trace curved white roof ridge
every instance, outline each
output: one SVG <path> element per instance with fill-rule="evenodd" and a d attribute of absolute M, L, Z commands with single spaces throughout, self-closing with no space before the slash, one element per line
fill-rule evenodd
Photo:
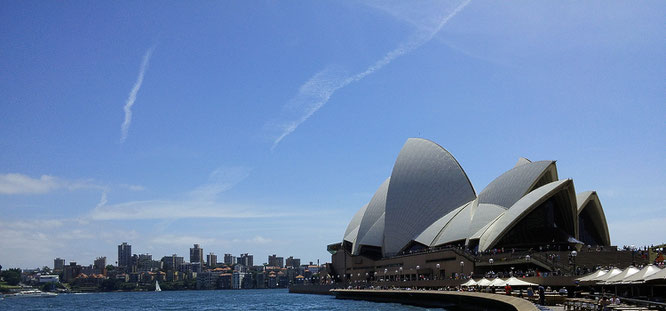
<path fill-rule="evenodd" d="M 521 198 L 531 191 L 533 191 L 536 184 L 547 172 L 551 172 L 554 180 L 557 180 L 557 173 L 555 161 L 537 161 L 535 162 L 529 162 L 512 168 L 496 178 L 484 188 L 478 196 L 480 203 L 489 203 L 503 206 L 507 208 L 511 206 Z"/>
<path fill-rule="evenodd" d="M 385 214 L 386 199 L 390 177 L 389 177 L 380 185 L 373 196 L 368 204 L 359 224 L 359 229 L 357 241 L 361 241 L 370 229 L 374 226 L 378 219 Z M 356 246 L 354 249 L 358 249 Z"/>
<path fill-rule="evenodd" d="M 384 226 L 385 216 L 383 213 L 378 220 L 373 225 L 361 239 L 359 235 L 359 237 L 354 245 L 353 252 L 354 255 L 359 255 L 361 246 L 365 245 L 368 246 L 383 247 L 383 242 Z"/>
<path fill-rule="evenodd" d="M 366 204 L 357 211 L 348 225 L 346 230 L 345 231 L 343 239 L 349 242 L 354 243 L 356 239 L 356 235 L 353 236 L 349 234 L 353 231 L 357 233 L 358 233 L 358 229 L 362 218 L 368 206 L 368 204 Z"/>
<path fill-rule="evenodd" d="M 457 208 L 443 216 L 434 222 L 420 234 L 415 239 L 415 241 L 424 245 L 429 246 L 434 246 L 434 242 L 438 239 L 444 229 L 456 215 L 462 211 L 465 207 L 474 201 L 471 201 Z"/>
<path fill-rule="evenodd" d="M 480 239 L 480 238 L 488 229 L 492 224 L 500 218 L 501 218 L 504 213 L 502 213 L 496 217 L 491 221 L 489 222 L 475 233 L 469 237 L 467 241 L 466 240 L 466 244 L 468 244 L 470 239 L 471 240 Z"/>
<path fill-rule="evenodd" d="M 526 216 L 533 210 L 549 198 L 563 190 L 570 191 L 570 202 L 572 210 L 571 213 L 574 218 L 576 214 L 575 208 L 575 191 L 573 187 L 573 181 L 570 179 L 565 179 L 552 182 L 536 189 L 532 191 L 523 197 L 514 204 L 502 215 L 502 217 L 495 221 L 481 237 L 479 241 L 479 250 L 483 251 L 492 247 L 500 240 L 503 235 L 507 233 Z M 577 220 L 574 219 L 574 228 L 575 232 L 574 236 L 577 236 Z"/>
<path fill-rule="evenodd" d="M 588 206 L 595 206 L 595 212 L 598 213 L 597 221 L 601 223 L 602 229 L 601 235 L 604 240 L 604 245 L 611 245 L 610 236 L 607 222 L 606 217 L 601 204 L 600 200 L 596 191 L 584 191 L 586 192 L 581 192 L 576 195 L 577 207 L 577 213 L 578 217 Z M 588 204 L 592 202 L 595 204 Z"/>
<path fill-rule="evenodd" d="M 405 143 L 398 156 L 394 165 L 389 184 L 386 203 L 384 246 L 385 255 L 392 255 L 399 252 L 435 221 L 460 206 L 477 198 L 474 189 L 466 174 L 458 162 L 448 151 L 432 141 L 418 138 L 410 138 Z"/>
<path fill-rule="evenodd" d="M 343 240 L 346 241 L 347 241 L 353 244 L 356 244 L 356 240 L 358 233 L 358 231 L 359 227 L 357 226 L 345 236 Z"/>
<path fill-rule="evenodd" d="M 502 214 L 506 211 L 503 207 L 497 205 L 487 204 L 479 204 L 476 199 L 472 204 L 467 205 L 464 210 L 457 214 L 447 225 L 442 231 L 432 245 L 436 246 L 463 240 L 467 241 L 472 235 L 492 221 L 498 216 Z"/>
<path fill-rule="evenodd" d="M 521 165 L 530 163 L 533 162 L 528 159 L 524 157 L 520 157 L 517 162 L 515 166 L 513 167 L 517 167 Z"/>

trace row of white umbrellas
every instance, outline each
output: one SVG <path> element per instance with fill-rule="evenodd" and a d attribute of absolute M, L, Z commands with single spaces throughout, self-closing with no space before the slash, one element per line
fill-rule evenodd
<path fill-rule="evenodd" d="M 661 280 L 666 279 L 666 268 L 662 269 L 652 264 L 644 267 L 645 268 L 639 269 L 631 266 L 623 270 L 616 268 L 609 270 L 600 269 L 592 273 L 577 279 L 578 281 L 585 282 L 595 282 L 600 285 L 634 284 L 638 284 L 653 280 Z"/>
<path fill-rule="evenodd" d="M 514 277 L 511 277 L 503 281 L 501 278 L 496 278 L 491 280 L 484 278 L 477 281 L 471 279 L 466 282 L 461 285 L 463 286 L 470 286 L 493 287 L 503 287 L 507 285 L 512 286 L 536 286 L 537 284 L 532 283 L 524 281 Z"/>

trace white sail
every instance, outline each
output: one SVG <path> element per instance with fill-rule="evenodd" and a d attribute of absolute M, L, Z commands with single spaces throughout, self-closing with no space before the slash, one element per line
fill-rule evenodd
<path fill-rule="evenodd" d="M 159 283 L 156 279 L 155 290 L 156 292 L 160 292 L 161 290 L 160 285 L 159 287 Z"/>

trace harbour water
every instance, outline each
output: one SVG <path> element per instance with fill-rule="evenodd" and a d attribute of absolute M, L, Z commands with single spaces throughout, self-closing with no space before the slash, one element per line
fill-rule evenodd
<path fill-rule="evenodd" d="M 336 299 L 332 296 L 322 295 L 291 294 L 285 289 L 267 290 L 226 290 L 204 291 L 173 291 L 151 292 L 120 292 L 73 294 L 61 294 L 54 298 L 21 298 L 0 300 L 0 310 L 33 310 L 37 311 L 68 310 L 93 310 L 97 311 L 118 310 L 369 310 L 443 310 L 441 309 L 428 309 L 391 303 L 378 303 L 362 301 Z"/>

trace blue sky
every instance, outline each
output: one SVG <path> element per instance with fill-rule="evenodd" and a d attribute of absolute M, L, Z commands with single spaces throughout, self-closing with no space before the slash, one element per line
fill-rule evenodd
<path fill-rule="evenodd" d="M 127 240 L 135 253 L 186 255 L 193 242 L 216 254 L 250 252 L 260 264 L 271 254 L 300 257 L 303 261 L 331 260 L 324 246 L 339 241 L 349 220 L 390 173 L 397 154 L 408 137 L 423 137 L 437 142 L 456 156 L 478 192 L 523 156 L 533 160 L 557 160 L 560 178 L 574 178 L 576 191 L 597 190 L 604 205 L 613 245 L 665 243 L 666 110 L 664 78 L 666 74 L 665 3 L 656 1 L 539 2 L 418 1 L 406 3 L 387 1 L 198 1 L 89 2 L 4 1 L 0 10 L 0 262 L 5 267 L 51 266 L 55 256 L 89 265 L 96 256 L 107 256 L 110 263 L 117 261 L 116 245 Z"/>

